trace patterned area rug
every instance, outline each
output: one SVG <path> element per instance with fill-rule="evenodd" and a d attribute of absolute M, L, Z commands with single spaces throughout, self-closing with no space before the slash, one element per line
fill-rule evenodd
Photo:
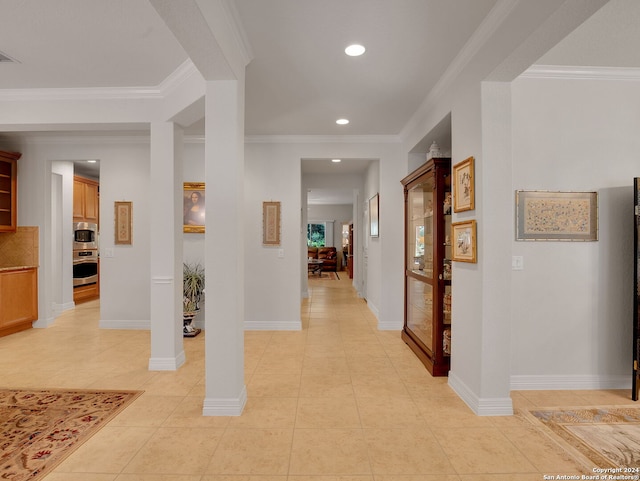
<path fill-rule="evenodd" d="M 544 424 L 560 444 L 590 470 L 594 468 L 609 468 L 613 469 L 640 468 L 640 407 L 630 406 L 609 406 L 605 407 L 590 407 L 539 409 L 531 410 L 534 419 Z M 638 475 L 637 469 L 626 473 Z"/>
<path fill-rule="evenodd" d="M 0 479 L 13 481 L 40 480 L 76 449 L 140 395 L 143 391 L 135 391 L 41 390 L 14 390 L 0 389 Z"/>
<path fill-rule="evenodd" d="M 319 276 L 318 274 L 312 273 L 308 273 L 308 278 L 310 279 L 323 280 L 338 280 L 340 279 L 339 275 L 335 272 L 331 271 L 326 271 L 328 272 L 324 272 Z"/>

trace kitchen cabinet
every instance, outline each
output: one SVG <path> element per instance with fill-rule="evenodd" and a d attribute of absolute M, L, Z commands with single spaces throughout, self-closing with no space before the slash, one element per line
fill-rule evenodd
<path fill-rule="evenodd" d="M 17 160 L 21 157 L 21 153 L 8 152 L 0 151 L 0 232 L 15 232 L 17 224 Z"/>
<path fill-rule="evenodd" d="M 38 314 L 37 271 L 37 267 L 17 267 L 0 269 L 0 337 L 31 328 L 33 321 L 37 320 Z"/>
<path fill-rule="evenodd" d="M 447 376 L 450 368 L 451 336 L 451 160 L 447 158 L 434 158 L 403 179 L 405 207 L 405 318 L 401 337 L 434 376 Z"/>
<path fill-rule="evenodd" d="M 74 176 L 73 201 L 73 218 L 74 222 L 86 222 L 98 224 L 99 214 L 99 183 L 93 180 L 78 176 Z"/>

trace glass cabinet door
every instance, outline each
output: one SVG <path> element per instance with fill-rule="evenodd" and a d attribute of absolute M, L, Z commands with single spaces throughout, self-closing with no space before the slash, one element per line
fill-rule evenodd
<path fill-rule="evenodd" d="M 424 182 L 413 187 L 408 193 L 407 206 L 410 210 L 407 217 L 407 250 L 406 269 L 415 273 L 429 278 L 433 278 L 434 242 L 434 180 L 432 176 Z"/>
<path fill-rule="evenodd" d="M 434 289 L 433 285 L 435 249 L 434 222 L 434 190 L 435 186 L 434 177 L 432 176 L 408 190 L 407 205 L 408 212 L 407 219 L 407 270 L 417 277 L 409 276 L 407 280 L 407 326 L 422 343 L 427 350 L 433 351 L 433 335 L 435 318 L 434 311 Z"/>

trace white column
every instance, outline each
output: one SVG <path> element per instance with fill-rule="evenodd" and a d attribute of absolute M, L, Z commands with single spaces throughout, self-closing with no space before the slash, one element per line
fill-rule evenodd
<path fill-rule="evenodd" d="M 207 416 L 240 415 L 246 402 L 246 389 L 244 382 L 244 247 L 243 219 L 244 189 L 244 129 L 243 125 L 244 99 L 244 86 L 241 81 L 233 80 L 207 81 L 206 91 L 205 162 L 206 193 L 205 248 L 206 296 L 205 333 L 206 393 L 202 413 Z"/>
<path fill-rule="evenodd" d="M 149 362 L 149 370 L 177 370 L 185 361 L 182 331 L 182 160 L 183 137 L 181 129 L 171 122 L 156 122 L 151 124 L 150 212 L 151 300 L 151 355 Z"/>

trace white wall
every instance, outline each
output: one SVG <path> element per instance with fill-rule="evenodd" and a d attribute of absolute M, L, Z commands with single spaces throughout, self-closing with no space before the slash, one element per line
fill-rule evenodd
<path fill-rule="evenodd" d="M 52 163 L 53 182 L 57 184 L 56 177 L 60 176 L 60 202 L 53 202 L 58 194 L 54 190 L 54 184 L 52 184 L 52 250 L 54 268 L 53 273 L 53 278 L 58 279 L 53 294 L 53 301 L 56 306 L 54 310 L 56 314 L 74 306 L 73 293 L 73 256 L 72 252 L 73 234 L 71 226 L 73 222 L 73 182 L 74 172 L 73 163 L 66 161 L 56 161 Z"/>
<path fill-rule="evenodd" d="M 382 302 L 381 296 L 383 279 L 382 272 L 383 246 L 384 239 L 390 239 L 401 234 L 389 229 L 389 219 L 379 215 L 379 237 L 370 237 L 370 223 L 369 200 L 378 193 L 379 209 L 386 200 L 379 194 L 380 186 L 380 174 L 379 161 L 374 161 L 367 170 L 364 181 L 363 211 L 362 234 L 365 246 L 363 264 L 365 279 L 365 287 L 362 294 L 367 299 L 367 303 L 378 319 L 380 306 Z M 388 323 L 380 327 L 386 329 L 397 329 L 401 326 L 394 323 Z M 397 191 L 403 191 L 398 178 Z M 382 235 L 385 230 L 386 236 Z"/>
<path fill-rule="evenodd" d="M 71 137 L 65 134 L 52 135 L 34 135 L 16 139 L 11 146 L 22 153 L 18 182 L 19 202 L 19 225 L 38 225 L 40 229 L 39 326 L 49 326 L 54 320 L 54 282 L 60 281 L 53 278 L 52 240 L 54 236 L 50 206 L 52 191 L 51 187 L 52 161 L 63 160 L 67 161 L 93 158 L 101 160 L 100 220 L 101 234 L 101 299 L 101 320 L 132 324 L 149 322 L 149 210 L 148 193 L 149 171 L 149 152 L 148 139 L 128 136 L 113 138 L 83 136 Z M 117 199 L 133 201 L 133 246 L 113 246 L 114 203 Z M 114 248 L 114 258 L 104 257 L 104 248 Z"/>
<path fill-rule="evenodd" d="M 513 255 L 524 256 L 524 271 L 514 272 L 511 294 L 513 310 L 512 351 L 511 360 L 514 386 L 518 388 L 576 388 L 621 387 L 630 384 L 633 278 L 633 178 L 639 176 L 640 128 L 640 81 L 584 80 L 521 78 L 513 83 L 513 190 L 597 191 L 599 199 L 599 238 L 597 242 L 513 242 Z"/>
<path fill-rule="evenodd" d="M 246 144 L 245 149 L 245 293 L 245 328 L 257 330 L 301 330 L 300 309 L 300 266 L 301 248 L 300 244 L 301 222 L 300 194 L 301 190 L 300 157 L 282 154 L 278 144 Z M 262 203 L 266 201 L 278 201 L 281 206 L 281 246 L 263 246 L 262 241 Z"/>
<path fill-rule="evenodd" d="M 246 222 L 247 242 L 246 247 L 247 323 L 253 328 L 264 328 L 282 322 L 289 326 L 300 322 L 300 298 L 306 284 L 305 250 L 306 213 L 303 209 L 303 188 L 324 186 L 321 176 L 307 176 L 301 180 L 301 158 L 361 158 L 380 159 L 380 170 L 396 171 L 401 166 L 399 144 L 395 139 L 384 137 L 367 142 L 324 139 L 294 137 L 262 142 L 249 139 L 245 147 L 246 175 Z M 376 288 L 386 293 L 378 307 L 379 325 L 393 325 L 398 329 L 402 327 L 403 298 L 402 271 L 398 266 L 402 264 L 402 214 L 402 193 L 399 174 L 385 177 L 380 173 L 380 194 L 388 200 L 381 206 L 381 218 L 385 217 L 388 249 L 382 261 L 394 267 L 385 276 L 385 285 Z M 278 250 L 260 246 L 262 221 L 261 202 L 266 200 L 278 200 L 282 202 L 282 246 L 284 258 L 277 258 Z M 353 200 L 358 212 L 353 221 L 361 223 L 364 196 Z M 342 182 L 351 182 L 345 188 L 355 188 L 351 180 L 342 178 Z M 265 289 L 265 276 L 271 281 Z M 360 185 L 364 186 L 364 179 L 359 179 Z M 314 185 L 304 185 L 310 181 Z M 385 216 L 384 209 L 390 211 Z"/>

